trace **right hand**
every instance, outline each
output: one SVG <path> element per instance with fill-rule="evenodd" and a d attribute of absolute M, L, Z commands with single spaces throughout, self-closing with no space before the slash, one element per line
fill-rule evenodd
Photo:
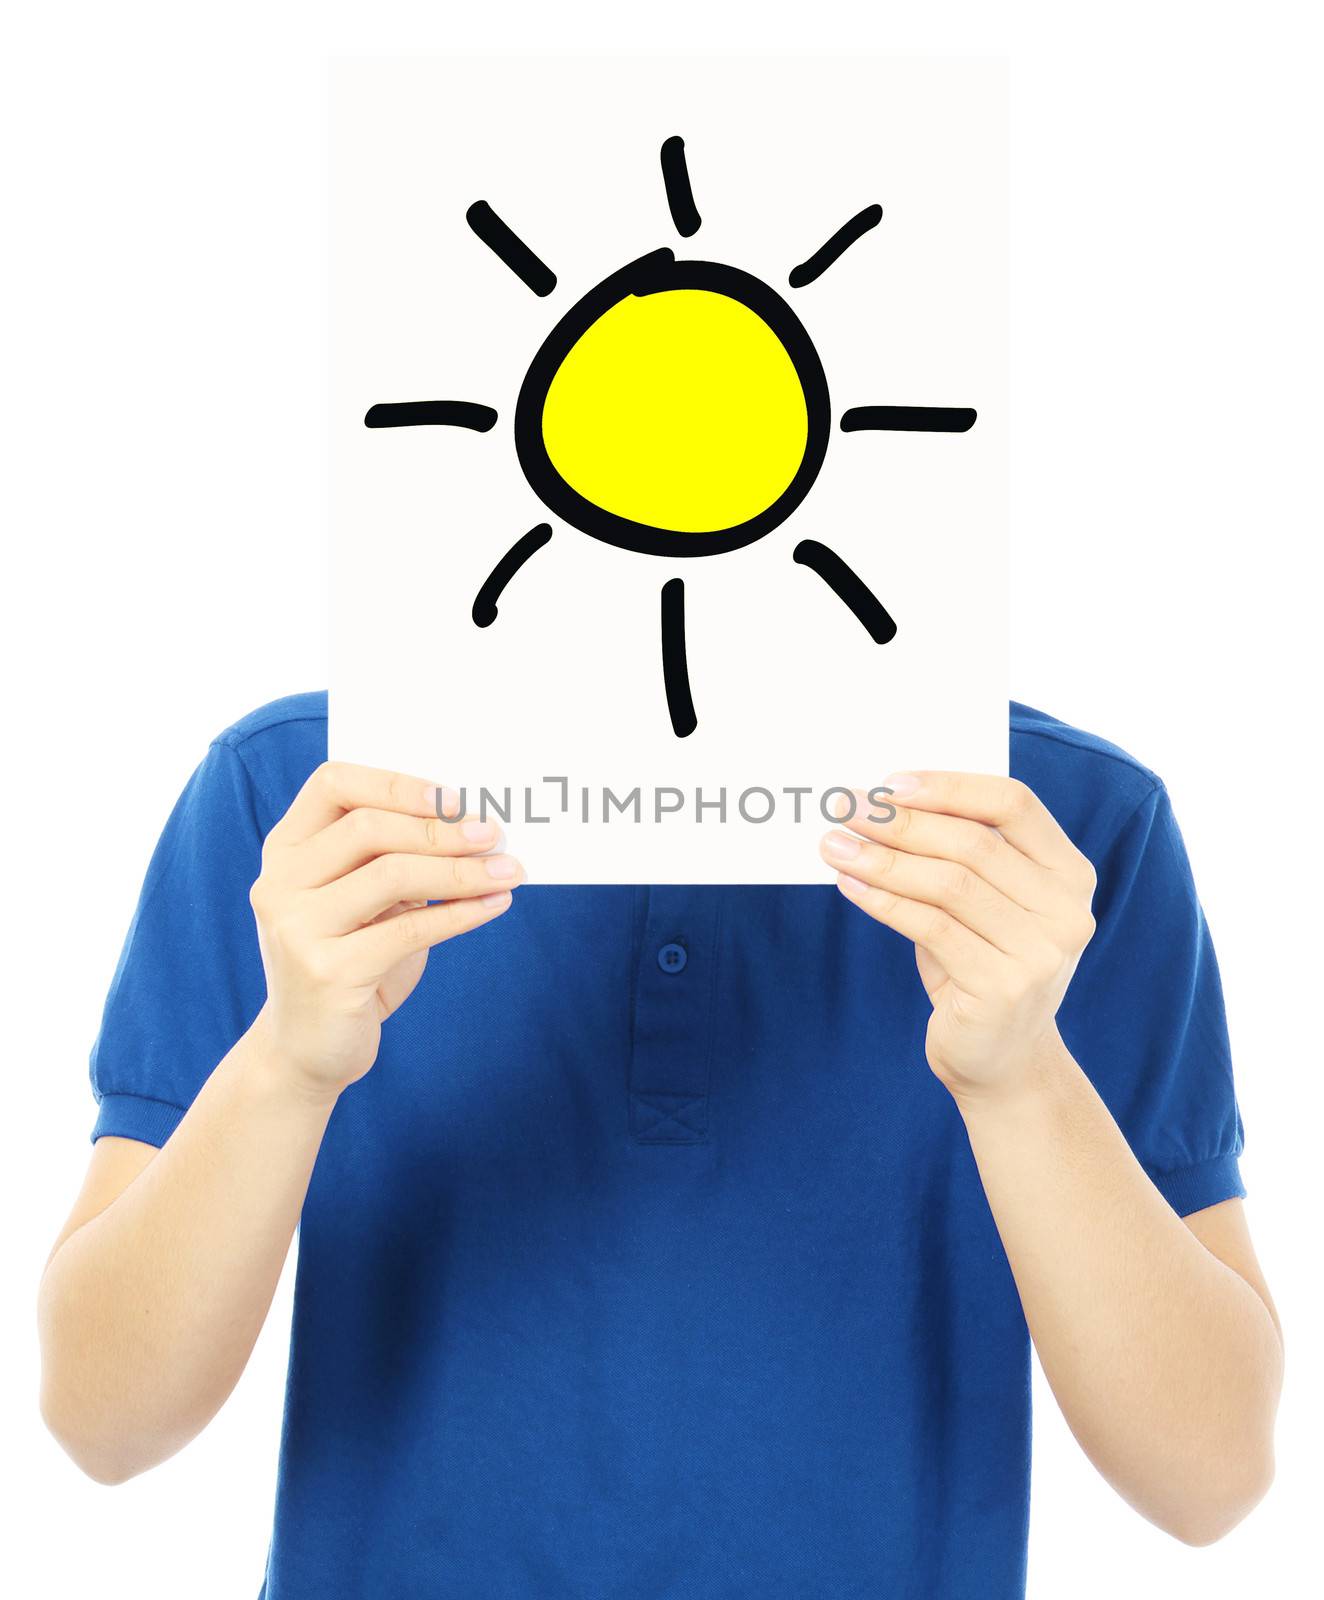
<path fill-rule="evenodd" d="M 430 947 L 500 916 L 511 904 L 511 891 L 523 878 L 519 863 L 507 855 L 481 855 L 499 840 L 497 824 L 470 819 L 444 823 L 437 814 L 436 790 L 422 780 L 367 767 L 327 762 L 314 771 L 263 846 L 261 873 L 250 893 L 269 993 L 260 1021 L 277 1058 L 302 1087 L 331 1098 L 368 1072 L 377 1056 L 382 1022 L 404 1003 L 422 977 Z"/>

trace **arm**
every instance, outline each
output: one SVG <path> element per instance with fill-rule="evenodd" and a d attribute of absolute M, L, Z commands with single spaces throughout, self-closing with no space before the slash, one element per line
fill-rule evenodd
<path fill-rule="evenodd" d="M 1281 1378 L 1283 1347 L 1238 1201 L 1226 1202 L 1184 1223 L 1150 1182 L 1103 1103 L 1057 1033 L 1055 1014 L 1091 933 L 1092 869 L 1029 790 L 1009 780 L 926 773 L 893 780 L 895 817 L 871 823 L 866 800 L 846 831 L 827 835 L 822 853 L 841 870 L 841 891 L 876 919 L 915 941 L 919 972 L 934 1008 L 926 1038 L 929 1062 L 960 1110 L 1041 1363 L 1073 1432 L 1096 1466 L 1128 1501 L 1161 1527 L 1189 1543 L 1210 1543 L 1242 1518 L 1264 1493 L 1272 1476 L 1272 1430 Z"/>
<path fill-rule="evenodd" d="M 1150 1520 L 1189 1543 L 1207 1544 L 1233 1527 L 1262 1498 L 1273 1476 L 1273 1424 L 1281 1378 L 1282 1350 L 1277 1325 L 1251 1248 L 1240 1200 L 1227 1201 L 1184 1223 L 1149 1181 L 1084 1073 L 1060 1045 L 1035 1064 L 1018 1092 L 957 1101 L 1045 1374 L 1079 1444 L 1111 1484 Z"/>
<path fill-rule="evenodd" d="M 419 781 L 359 768 L 328 765 L 318 769 L 268 838 L 252 895 L 269 995 L 257 1019 L 209 1078 L 161 1152 L 133 1140 L 103 1139 L 97 1144 L 84 1188 L 46 1267 L 39 1296 L 43 1415 L 55 1436 L 90 1476 L 119 1482 L 167 1458 L 201 1430 L 224 1402 L 246 1362 L 271 1302 L 326 1125 L 340 1093 L 373 1066 L 383 1021 L 407 999 L 422 975 L 431 946 L 490 920 L 508 907 L 519 868 L 507 857 L 477 856 L 497 838 L 493 824 L 439 822 L 433 790 Z"/>

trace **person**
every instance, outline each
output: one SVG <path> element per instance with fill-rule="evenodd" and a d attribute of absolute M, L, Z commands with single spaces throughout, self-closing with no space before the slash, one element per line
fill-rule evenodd
<path fill-rule="evenodd" d="M 891 778 L 890 817 L 863 807 L 823 838 L 824 885 L 798 888 L 528 886 L 502 842 L 417 778 L 326 762 L 326 697 L 306 694 L 268 705 L 216 738 L 164 828 L 109 994 L 90 1069 L 99 1107 L 87 1180 L 49 1260 L 40 1291 L 44 1417 L 67 1452 L 94 1479 L 116 1484 L 165 1460 L 208 1424 L 243 1371 L 298 1224 L 292 1343 L 275 1520 L 263 1593 L 271 1600 L 305 1596 L 912 1596 L 1003 1600 L 1025 1591 L 1030 1443 L 1029 1339 L 1082 1449 L 1138 1512 L 1191 1545 L 1217 1540 L 1268 1487 L 1282 1356 L 1277 1318 L 1248 1234 L 1237 1161 L 1243 1145 L 1216 961 L 1167 793 L 1154 774 L 1111 744 L 1013 703 L 1010 779 L 925 771 Z"/>

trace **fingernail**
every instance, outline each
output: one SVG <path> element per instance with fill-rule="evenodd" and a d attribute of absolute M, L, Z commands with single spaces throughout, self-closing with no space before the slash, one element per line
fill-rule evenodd
<path fill-rule="evenodd" d="M 441 787 L 431 786 L 424 790 L 425 805 L 434 810 L 437 816 L 443 820 L 453 822 L 460 816 L 462 808 L 460 795 L 454 788 L 446 786 Z"/>
<path fill-rule="evenodd" d="M 496 831 L 496 826 L 491 820 L 485 820 L 472 819 L 463 823 L 460 830 L 463 837 L 470 841 L 481 842 L 492 839 Z"/>
<path fill-rule="evenodd" d="M 509 890 L 501 892 L 488 894 L 481 897 L 481 904 L 491 909 L 503 909 L 512 902 L 512 896 Z"/>
<path fill-rule="evenodd" d="M 827 854 L 839 860 L 848 860 L 858 856 L 861 846 L 859 841 L 838 831 L 834 831 L 827 834 L 824 839 L 824 848 Z"/>
<path fill-rule="evenodd" d="M 515 878 L 519 872 L 519 864 L 514 858 L 506 855 L 495 855 L 484 858 L 486 868 L 489 875 L 498 880 Z"/>
<path fill-rule="evenodd" d="M 867 891 L 868 886 L 862 881 L 843 872 L 838 874 L 837 883 L 840 890 L 849 895 L 858 895 Z"/>
<path fill-rule="evenodd" d="M 914 794 L 921 786 L 919 777 L 913 773 L 901 772 L 888 776 L 884 781 L 883 787 L 899 798 Z"/>

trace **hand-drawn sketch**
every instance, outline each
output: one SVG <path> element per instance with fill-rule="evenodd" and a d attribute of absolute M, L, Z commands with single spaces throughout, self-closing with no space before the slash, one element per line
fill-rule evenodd
<path fill-rule="evenodd" d="M 564 314 L 532 358 L 513 409 L 516 455 L 528 483 L 551 513 L 585 534 L 618 548 L 667 557 L 709 556 L 740 549 L 777 529 L 804 500 L 823 466 L 832 427 L 827 374 L 804 323 L 781 294 L 762 279 L 727 263 L 681 258 L 661 246 L 608 275 Z M 671 576 L 660 589 L 662 675 L 672 731 L 683 739 L 698 727 L 688 668 L 684 579 Z M 865 581 L 829 545 L 804 537 L 793 547 L 793 560 L 819 575 L 880 646 L 894 639 L 898 624 Z M 465 214 L 472 232 L 537 296 L 550 296 L 558 277 L 486 200 L 478 200 Z M 363 420 L 369 429 L 442 425 L 487 433 L 500 418 L 493 407 L 466 399 L 373 403 Z M 967 432 L 977 419 L 973 408 L 871 404 L 850 407 L 840 415 L 840 431 Z M 472 621 L 482 629 L 496 621 L 501 593 L 524 564 L 554 536 L 545 521 L 522 535 L 497 562 L 472 603 Z M 683 138 L 673 134 L 660 147 L 663 188 L 675 231 L 688 240 L 700 227 Z M 863 207 L 786 277 L 792 291 L 812 284 L 884 218 L 878 203 Z"/>
<path fill-rule="evenodd" d="M 341 59 L 331 70 L 329 203 L 330 751 L 334 759 L 421 774 L 501 822 L 532 883 L 821 884 L 816 835 L 844 787 L 864 793 L 914 765 L 1005 773 L 1008 737 L 1007 74 L 1003 62 L 967 58 L 659 51 L 646 54 L 501 52 Z"/>

